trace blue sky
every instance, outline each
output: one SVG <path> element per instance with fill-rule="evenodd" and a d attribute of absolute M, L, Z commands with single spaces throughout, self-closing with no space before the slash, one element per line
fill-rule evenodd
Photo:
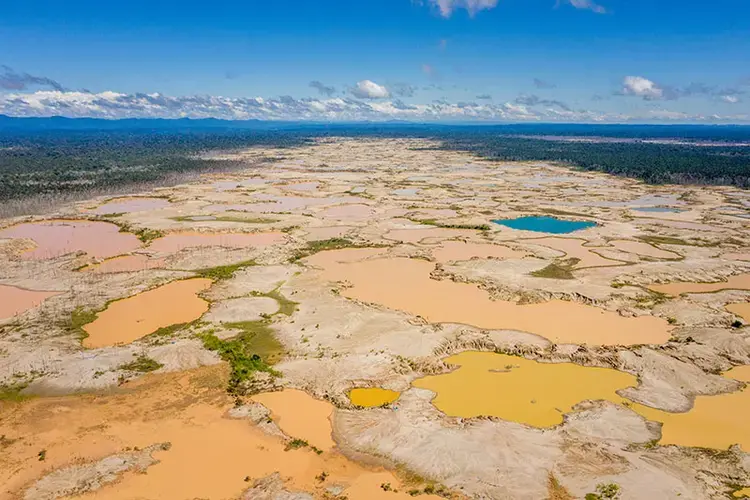
<path fill-rule="evenodd" d="M 233 118 L 473 120 L 496 121 L 631 121 L 750 122 L 750 3 L 746 0 L 508 0 L 289 0 L 197 3 L 135 0 L 129 2 L 10 0 L 0 20 L 0 112 L 17 115 L 122 116 L 212 116 Z"/>

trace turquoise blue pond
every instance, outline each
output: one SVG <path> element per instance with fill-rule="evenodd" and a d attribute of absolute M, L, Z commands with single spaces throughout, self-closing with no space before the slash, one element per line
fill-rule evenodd
<path fill-rule="evenodd" d="M 596 223 L 588 221 L 574 221 L 564 220 L 546 216 L 529 216 L 512 219 L 503 219 L 493 220 L 492 222 L 514 229 L 538 232 L 554 234 L 565 234 L 584 229 L 596 226 Z"/>

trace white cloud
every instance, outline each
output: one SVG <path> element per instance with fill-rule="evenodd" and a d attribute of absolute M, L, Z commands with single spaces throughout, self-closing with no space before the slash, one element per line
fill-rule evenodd
<path fill-rule="evenodd" d="M 390 97 L 390 94 L 387 88 L 369 80 L 362 80 L 356 84 L 356 87 L 351 90 L 352 95 L 359 98 L 366 99 L 381 99 Z"/>
<path fill-rule="evenodd" d="M 623 83 L 622 93 L 626 95 L 632 95 L 642 97 L 647 100 L 657 100 L 664 97 L 664 90 L 654 82 L 645 78 L 638 76 L 628 76 L 624 78 Z"/>
<path fill-rule="evenodd" d="M 430 0 L 433 5 L 437 6 L 442 16 L 447 18 L 451 16 L 456 9 L 466 9 L 469 13 L 470 16 L 474 16 L 478 11 L 486 9 L 491 9 L 497 6 L 499 0 Z"/>
<path fill-rule="evenodd" d="M 477 12 L 494 8 L 498 5 L 498 0 L 429 0 L 431 4 L 437 7 L 440 13 L 443 17 L 448 18 L 458 9 L 464 9 L 468 11 L 469 15 L 473 17 Z M 582 9 L 589 10 L 602 15 L 608 11 L 593 0 L 557 0 L 557 6 L 561 3 L 565 3 L 570 5 L 577 9 Z"/>
<path fill-rule="evenodd" d="M 262 120 L 373 121 L 394 119 L 427 122 L 438 121 L 541 122 L 647 122 L 651 121 L 678 122 L 749 122 L 750 118 L 747 114 L 723 115 L 691 115 L 677 111 L 657 110 L 646 110 L 629 114 L 567 109 L 556 106 L 532 106 L 517 102 L 495 103 L 490 101 L 453 103 L 442 101 L 425 104 L 407 104 L 397 99 L 382 98 L 368 101 L 345 97 L 295 99 L 289 96 L 267 99 L 256 97 L 233 98 L 218 96 L 188 96 L 176 97 L 155 93 L 142 93 L 128 94 L 109 91 L 99 93 L 41 90 L 37 92 L 0 94 L 0 113 L 12 116 L 52 116 L 114 118 L 214 118 L 240 120 L 255 119 Z"/>
<path fill-rule="evenodd" d="M 740 102 L 740 98 L 738 96 L 734 95 L 723 95 L 719 97 L 720 100 L 726 103 L 735 104 Z"/>
<path fill-rule="evenodd" d="M 600 5 L 596 4 L 593 0 L 564 0 L 572 6 L 577 9 L 583 9 L 590 10 L 596 13 L 600 14 L 604 14 L 607 12 L 605 8 Z"/>

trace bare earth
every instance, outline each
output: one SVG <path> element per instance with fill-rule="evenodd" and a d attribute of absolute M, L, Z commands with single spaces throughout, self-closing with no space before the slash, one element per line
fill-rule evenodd
<path fill-rule="evenodd" d="M 298 149 L 252 149 L 222 155 L 248 164 L 245 172 L 206 176 L 199 182 L 121 197 L 86 200 L 46 216 L 0 220 L 0 420 L 0 500 L 76 498 L 137 499 L 285 499 L 514 498 L 582 498 L 601 484 L 618 484 L 622 498 L 722 499 L 750 489 L 749 383 L 750 355 L 750 220 L 735 215 L 742 193 L 730 187 L 658 186 L 541 163 L 499 163 L 441 149 L 424 140 L 327 139 Z M 597 226 L 562 236 L 513 230 L 490 221 L 532 215 L 597 222 Z M 233 384 L 230 360 L 238 342 L 274 365 L 270 370 L 245 373 L 242 384 Z M 634 212 L 635 207 L 679 206 L 680 212 Z"/>

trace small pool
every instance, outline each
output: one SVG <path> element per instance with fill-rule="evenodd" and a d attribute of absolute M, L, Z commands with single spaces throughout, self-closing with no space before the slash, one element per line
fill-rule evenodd
<path fill-rule="evenodd" d="M 565 234 L 584 229 L 597 226 L 595 222 L 587 221 L 575 221 L 565 220 L 547 216 L 528 216 L 511 219 L 503 219 L 493 220 L 492 222 L 498 224 L 514 229 L 554 234 Z"/>

